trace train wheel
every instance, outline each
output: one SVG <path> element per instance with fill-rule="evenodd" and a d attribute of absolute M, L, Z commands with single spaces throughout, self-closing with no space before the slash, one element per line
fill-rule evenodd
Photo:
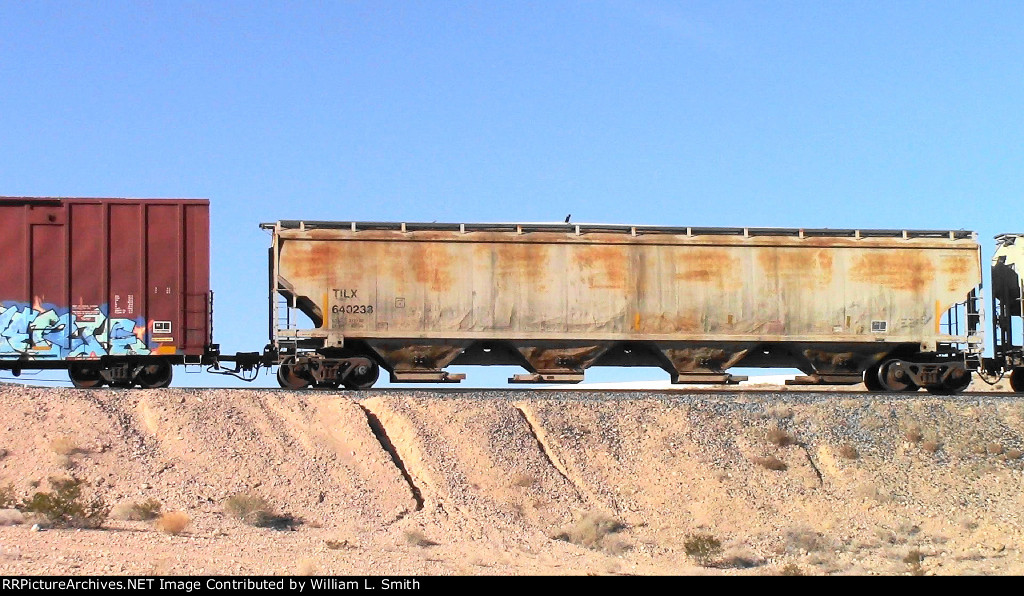
<path fill-rule="evenodd" d="M 878 365 L 873 365 L 867 369 L 864 373 L 863 381 L 867 390 L 873 392 L 878 392 L 885 391 L 881 384 L 878 377 L 879 371 Z"/>
<path fill-rule="evenodd" d="M 900 361 L 891 360 L 879 366 L 878 378 L 883 390 L 891 392 L 905 392 L 918 390 L 918 386 L 912 381 L 904 366 Z"/>
<path fill-rule="evenodd" d="M 348 389 L 360 390 L 371 388 L 379 377 L 379 367 L 376 362 L 367 359 L 365 362 L 361 362 L 355 366 L 351 373 L 344 379 L 344 386 Z"/>
<path fill-rule="evenodd" d="M 294 358 L 290 358 L 281 363 L 277 372 L 277 378 L 279 385 L 283 388 L 293 390 L 298 390 L 307 388 L 312 383 L 312 379 L 305 375 L 303 370 L 295 364 Z"/>
<path fill-rule="evenodd" d="M 1013 391 L 1019 393 L 1024 393 L 1024 368 L 1014 368 L 1010 375 L 1010 386 Z"/>
<path fill-rule="evenodd" d="M 171 384 L 173 373 L 173 367 L 167 360 L 160 360 L 151 364 L 148 364 L 141 369 L 136 376 L 136 381 L 144 388 L 162 388 L 167 387 Z"/>
<path fill-rule="evenodd" d="M 972 377 L 970 371 L 962 370 L 958 376 L 951 374 L 938 386 L 930 386 L 926 388 L 931 394 L 946 395 L 953 395 L 958 394 L 965 390 L 971 383 Z M 954 373 L 959 371 L 953 371 Z"/>
<path fill-rule="evenodd" d="M 99 365 L 74 363 L 69 366 L 68 371 L 69 377 L 71 381 L 76 388 L 96 388 L 102 386 L 104 382 Z"/>

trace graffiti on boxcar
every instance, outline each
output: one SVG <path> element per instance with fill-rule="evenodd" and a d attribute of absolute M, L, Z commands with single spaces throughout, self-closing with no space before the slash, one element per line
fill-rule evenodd
<path fill-rule="evenodd" d="M 150 350 L 144 341 L 146 326 L 144 319 L 106 318 L 106 307 L 78 306 L 68 309 L 58 309 L 48 305 L 7 302 L 0 304 L 0 356 L 25 355 L 35 358 L 59 359 L 72 358 L 91 358 L 107 355 L 150 355 Z"/>

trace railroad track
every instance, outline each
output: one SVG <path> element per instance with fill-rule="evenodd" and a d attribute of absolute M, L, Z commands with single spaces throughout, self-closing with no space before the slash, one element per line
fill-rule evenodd
<path fill-rule="evenodd" d="M 732 395 L 829 394 L 838 397 L 934 397 L 965 399 L 989 397 L 1002 397 L 1019 396 L 1024 398 L 1024 394 L 1007 391 L 968 391 L 955 395 L 934 395 L 925 391 L 911 392 L 882 392 L 839 390 L 817 387 L 809 388 L 757 389 L 709 388 L 651 389 L 583 389 L 497 388 L 383 388 L 351 391 L 343 389 L 317 388 L 294 390 L 272 387 L 260 388 L 241 388 L 245 390 L 278 393 L 293 393 L 300 395 L 335 393 L 360 399 L 380 395 L 411 395 L 421 394 L 433 396 L 478 394 L 484 397 L 491 395 L 496 397 L 511 394 L 542 398 L 546 396 L 572 394 L 629 395 L 662 395 L 667 396 L 728 394 Z M 218 387 L 180 387 L 176 389 L 201 391 L 220 390 L 239 390 L 240 388 Z"/>

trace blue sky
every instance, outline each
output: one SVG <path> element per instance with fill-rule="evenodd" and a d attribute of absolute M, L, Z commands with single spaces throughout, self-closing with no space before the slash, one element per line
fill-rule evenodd
<path fill-rule="evenodd" d="M 978 230 L 988 259 L 994 233 L 1024 230 L 1017 217 L 1024 181 L 1024 5 L 1013 2 L 672 2 L 609 0 L 586 2 L 0 2 L 0 195 L 202 197 L 212 200 L 213 285 L 217 298 L 215 332 L 225 351 L 259 350 L 265 343 L 265 249 L 269 240 L 257 223 L 282 219 L 446 221 L 559 221 L 571 212 L 575 221 L 707 226 L 959 228 Z M 497 382 L 511 371 L 469 370 L 474 385 Z M 180 377 L 176 384 L 210 384 L 206 377 Z"/>

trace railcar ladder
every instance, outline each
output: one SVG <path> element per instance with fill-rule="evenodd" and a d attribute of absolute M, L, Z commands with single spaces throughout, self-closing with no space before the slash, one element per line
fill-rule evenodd
<path fill-rule="evenodd" d="M 976 289 L 970 292 L 964 302 L 953 305 L 940 320 L 939 330 L 949 336 L 954 337 L 965 337 L 965 343 L 960 351 L 950 344 L 950 349 L 962 353 L 969 368 L 977 369 L 982 365 L 981 356 L 983 349 L 983 323 L 984 315 L 981 299 L 980 290 Z"/>
<path fill-rule="evenodd" d="M 297 307 L 294 297 L 290 300 L 280 293 L 276 293 L 274 308 L 275 312 L 275 323 L 274 338 L 278 345 L 279 350 L 283 352 L 289 351 L 294 352 L 297 350 L 298 339 L 296 335 L 282 337 L 280 331 L 293 331 L 298 329 L 297 323 L 298 319 L 297 312 Z"/>
<path fill-rule="evenodd" d="M 993 296 L 993 342 L 994 356 L 1009 366 L 1015 366 L 1024 361 L 1024 347 L 1015 345 L 1013 335 L 1013 328 L 1014 312 L 1024 312 L 1024 296 L 1019 296 L 1015 298 L 1016 305 L 1012 305 L 1006 301 L 1000 300 Z"/>
<path fill-rule="evenodd" d="M 213 329 L 213 291 L 199 293 L 186 293 L 185 297 L 184 322 L 184 335 L 182 339 L 182 348 L 188 349 L 198 347 L 205 348 L 212 343 Z"/>

